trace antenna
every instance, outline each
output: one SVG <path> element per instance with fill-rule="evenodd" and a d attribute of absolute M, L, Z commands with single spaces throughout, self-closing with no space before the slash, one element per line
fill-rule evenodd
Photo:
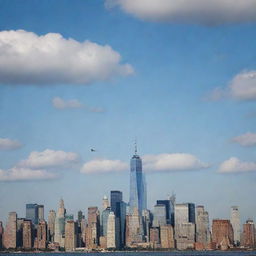
<path fill-rule="evenodd" d="M 135 155 L 137 155 L 137 138 L 135 138 Z"/>

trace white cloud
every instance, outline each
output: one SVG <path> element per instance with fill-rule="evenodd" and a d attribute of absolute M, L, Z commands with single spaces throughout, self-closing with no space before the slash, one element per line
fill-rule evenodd
<path fill-rule="evenodd" d="M 31 152 L 28 158 L 19 162 L 18 166 L 20 166 L 35 169 L 39 168 L 58 167 L 68 167 L 73 164 L 77 163 L 79 160 L 79 155 L 75 153 L 71 152 L 57 151 L 46 149 L 45 151 L 39 152 L 35 151 Z"/>
<path fill-rule="evenodd" d="M 249 71 L 244 71 L 236 75 L 228 84 L 229 85 L 224 88 L 217 87 L 205 97 L 203 98 L 206 100 L 215 101 L 219 100 L 223 98 L 229 98 L 242 101 L 251 100 L 256 100 L 256 70 L 253 70 Z"/>
<path fill-rule="evenodd" d="M 21 143 L 15 140 L 12 140 L 8 138 L 0 138 L 0 150 L 12 150 L 20 148 L 22 146 Z"/>
<path fill-rule="evenodd" d="M 129 168 L 128 164 L 119 160 L 100 159 L 95 159 L 97 160 L 92 160 L 88 162 L 85 163 L 82 167 L 80 171 L 82 173 L 90 174 L 95 173 L 102 173 L 117 172 L 122 171 L 129 170 Z"/>
<path fill-rule="evenodd" d="M 77 100 L 78 99 L 65 100 L 59 97 L 55 97 L 54 99 L 53 97 L 52 103 L 55 108 L 59 109 L 78 108 L 82 108 L 84 105 Z"/>
<path fill-rule="evenodd" d="M 185 171 L 202 169 L 210 167 L 208 166 L 210 165 L 202 162 L 194 156 L 190 154 L 180 153 L 176 153 L 174 154 L 167 154 L 151 155 L 147 155 L 143 156 L 143 169 L 146 171 L 166 172 L 173 171 Z"/>
<path fill-rule="evenodd" d="M 46 180 L 53 179 L 57 177 L 55 174 L 48 172 L 44 170 L 34 170 L 27 168 L 13 167 L 13 168 L 6 170 L 1 170 L 0 168 L 0 181 L 22 181 L 41 180 Z"/>
<path fill-rule="evenodd" d="M 231 97 L 240 100 L 256 100 L 256 70 L 252 70 L 250 71 L 246 71 L 242 72 L 234 77 L 229 86 L 229 89 Z"/>
<path fill-rule="evenodd" d="M 59 33 L 50 33 L 40 36 L 32 32 L 28 32 L 23 30 L 0 31 L 0 83 L 5 84 L 88 84 L 97 81 L 105 81 L 120 75 L 129 75 L 133 73 L 133 69 L 131 65 L 127 64 L 121 64 L 121 57 L 119 53 L 115 51 L 108 45 L 103 46 L 89 41 L 79 42 L 71 38 L 67 39 L 63 38 Z"/>
<path fill-rule="evenodd" d="M 256 146 L 256 133 L 252 133 L 248 132 L 248 133 L 243 134 L 239 136 L 233 138 L 232 141 L 237 143 L 241 145 L 242 146 L 248 147 L 251 146 Z"/>
<path fill-rule="evenodd" d="M 163 21 L 179 23 L 187 23 L 209 25 L 215 25 L 235 23 L 250 22 L 256 21 L 256 0 L 138 0 L 105 0 L 105 4 L 108 9 L 118 5 L 123 11 L 134 16 L 144 20 L 155 21 Z"/>
<path fill-rule="evenodd" d="M 237 158 L 235 157 L 231 157 L 231 158 L 223 162 L 219 167 L 218 172 L 221 173 L 238 173 L 251 172 L 256 171 L 256 163 L 254 162 L 243 162 Z"/>

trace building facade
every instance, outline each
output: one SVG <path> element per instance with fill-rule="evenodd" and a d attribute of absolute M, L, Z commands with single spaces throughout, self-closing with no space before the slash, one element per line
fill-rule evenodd
<path fill-rule="evenodd" d="M 237 247 L 238 246 L 240 245 L 241 235 L 241 228 L 240 219 L 240 215 L 239 211 L 238 206 L 232 206 L 231 208 L 230 217 L 230 221 L 233 228 L 234 236 L 234 243 Z"/>

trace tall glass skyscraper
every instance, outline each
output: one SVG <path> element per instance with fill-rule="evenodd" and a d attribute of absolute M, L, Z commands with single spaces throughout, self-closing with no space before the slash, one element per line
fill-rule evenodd
<path fill-rule="evenodd" d="M 130 164 L 130 198 L 129 202 L 130 212 L 133 213 L 134 209 L 138 209 L 139 215 L 142 216 L 142 211 L 146 209 L 147 208 L 146 197 L 146 190 L 145 177 L 142 171 L 142 162 L 141 158 L 137 154 L 137 148 L 135 145 L 135 153 L 131 159 Z"/>

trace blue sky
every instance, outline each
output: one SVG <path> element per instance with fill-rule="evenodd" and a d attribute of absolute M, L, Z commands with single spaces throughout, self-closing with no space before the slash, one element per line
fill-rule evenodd
<path fill-rule="evenodd" d="M 210 11 L 205 6 L 206 17 L 195 7 L 202 0 L 194 0 L 195 8 L 182 7 L 187 16 L 174 9 L 175 15 L 156 8 L 150 9 L 150 5 L 139 8 L 133 0 L 130 5 L 124 0 L 113 1 L 117 6 L 106 7 L 107 2 L 96 0 L 64 0 L 60 1 L 44 0 L 0 0 L 0 177 L 0 219 L 5 220 L 9 211 L 17 211 L 19 216 L 24 216 L 26 203 L 34 202 L 45 204 L 46 210 L 57 209 L 59 198 L 63 196 L 68 212 L 76 214 L 79 209 L 84 211 L 91 205 L 101 206 L 101 200 L 111 189 L 124 191 L 124 199 L 128 202 L 129 182 L 129 160 L 133 153 L 135 136 L 138 141 L 139 154 L 143 157 L 148 186 L 148 205 L 151 210 L 156 199 L 163 199 L 174 191 L 177 196 L 177 202 L 193 202 L 204 205 L 209 211 L 211 218 L 228 218 L 230 206 L 239 205 L 243 221 L 250 216 L 255 218 L 256 206 L 251 199 L 256 192 L 255 160 L 256 148 L 256 49 L 255 22 L 256 12 L 254 0 L 249 0 L 239 14 L 225 1 L 217 1 Z M 222 16 L 222 10 L 226 10 L 226 14 Z M 89 152 L 94 147 L 96 152 Z"/>

